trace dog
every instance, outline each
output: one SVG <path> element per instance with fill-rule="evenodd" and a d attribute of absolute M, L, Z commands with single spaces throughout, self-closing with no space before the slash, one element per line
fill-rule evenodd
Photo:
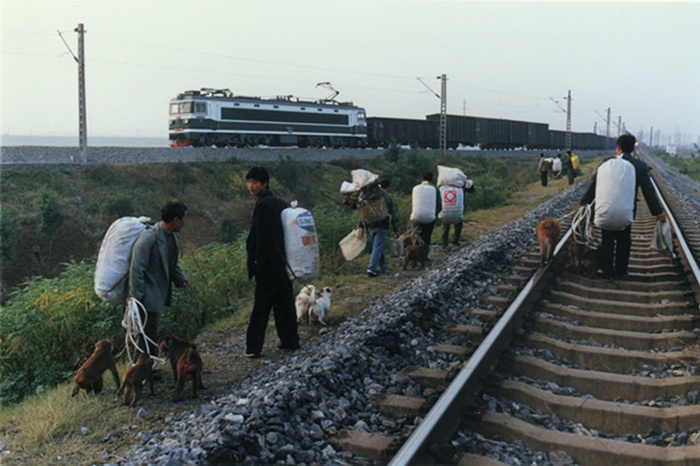
<path fill-rule="evenodd" d="M 198 388 L 204 388 L 201 379 L 203 368 L 203 362 L 194 344 L 183 352 L 177 361 L 177 378 L 173 401 L 176 402 L 182 400 L 182 393 L 186 382 L 192 381 L 192 398 L 197 398 Z"/>
<path fill-rule="evenodd" d="M 305 323 L 310 325 L 310 320 L 311 314 L 314 310 L 316 302 L 316 295 L 317 291 L 315 286 L 311 285 L 305 285 L 300 291 L 296 298 L 295 302 L 297 321 L 300 324 Z"/>
<path fill-rule="evenodd" d="M 598 251 L 590 248 L 583 244 L 579 243 L 572 238 L 569 238 L 568 242 L 569 264 L 574 273 L 582 273 L 582 274 L 590 277 L 594 276 L 598 268 Z"/>
<path fill-rule="evenodd" d="M 410 264 L 415 268 L 419 262 L 422 268 L 426 262 L 430 262 L 430 259 L 427 257 L 430 249 L 428 244 L 421 244 L 419 245 L 413 245 L 406 248 L 404 256 L 404 260 L 403 271 L 407 270 L 407 266 Z"/>
<path fill-rule="evenodd" d="M 323 287 L 320 292 L 320 296 L 316 298 L 316 301 L 314 307 L 314 312 L 316 315 L 318 322 L 323 325 L 327 323 L 323 320 L 330 310 L 331 303 L 332 289 L 331 287 Z"/>
<path fill-rule="evenodd" d="M 548 218 L 539 222 L 536 231 L 540 252 L 540 266 L 544 266 L 552 259 L 555 246 L 559 239 L 561 228 L 559 222 L 553 219 Z"/>
<path fill-rule="evenodd" d="M 72 397 L 76 396 L 82 388 L 88 393 L 92 392 L 96 394 L 101 393 L 103 386 L 103 374 L 106 370 L 110 369 L 118 391 L 120 387 L 119 377 L 114 359 L 112 355 L 113 343 L 111 339 L 104 339 L 97 342 L 94 350 L 92 354 L 78 370 L 73 380 L 74 384 L 71 394 Z"/>
<path fill-rule="evenodd" d="M 159 351 L 164 354 L 167 354 L 167 358 L 169 359 L 175 380 L 177 386 L 178 374 L 178 363 L 181 356 L 189 349 L 196 349 L 196 345 L 187 341 L 174 336 L 165 336 L 159 343 Z M 201 377 L 199 381 L 200 386 L 197 388 L 205 389 L 201 382 Z"/>
<path fill-rule="evenodd" d="M 118 396 L 123 394 L 123 400 L 124 404 L 129 406 L 134 407 L 137 402 L 140 398 L 143 390 L 143 387 L 147 380 L 149 381 L 151 395 L 154 396 L 154 391 L 152 367 L 152 363 L 148 354 L 144 353 L 140 353 L 137 359 L 136 364 L 129 369 L 124 375 L 121 387 L 118 392 Z"/>

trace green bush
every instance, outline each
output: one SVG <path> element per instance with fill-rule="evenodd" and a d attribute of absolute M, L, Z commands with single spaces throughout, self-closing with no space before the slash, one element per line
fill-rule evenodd
<path fill-rule="evenodd" d="M 15 260 L 16 254 L 15 245 L 16 247 L 16 233 L 17 225 L 13 214 L 0 206 L 0 257 L 3 261 L 7 261 L 11 262 Z"/>
<path fill-rule="evenodd" d="M 57 229 L 61 227 L 68 217 L 61 205 L 58 196 L 55 191 L 48 188 L 42 188 L 35 201 L 35 210 L 37 217 L 37 226 L 39 231 L 50 239 L 54 239 L 57 233 Z"/>
<path fill-rule="evenodd" d="M 45 386 L 49 386 L 69 378 L 70 372 L 80 360 L 81 354 L 89 353 L 97 339 L 118 336 L 122 314 L 115 306 L 103 304 L 93 291 L 94 266 L 82 263 L 68 265 L 67 269 L 56 278 L 48 279 L 37 277 L 26 282 L 21 290 L 13 292 L 0 312 L 0 377 L 4 382 L 0 388 L 0 405 L 15 402 Z"/>

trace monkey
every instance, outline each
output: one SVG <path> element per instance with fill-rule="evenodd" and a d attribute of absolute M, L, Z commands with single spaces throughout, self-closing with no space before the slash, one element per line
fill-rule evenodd
<path fill-rule="evenodd" d="M 578 243 L 575 239 L 569 238 L 568 242 L 569 242 L 568 250 L 569 254 L 569 264 L 572 270 L 576 273 L 581 273 L 586 276 L 594 276 L 598 267 L 598 251 L 590 248 L 583 244 Z"/>
<path fill-rule="evenodd" d="M 188 349 L 192 348 L 196 350 L 196 345 L 187 341 L 171 335 L 162 338 L 159 344 L 159 351 L 166 354 L 170 362 L 176 385 L 177 383 L 178 374 L 177 367 L 180 356 Z M 199 385 L 199 389 L 205 389 L 200 380 Z"/>
<path fill-rule="evenodd" d="M 181 354 L 177 362 L 177 381 L 175 389 L 175 393 L 173 399 L 174 402 L 181 400 L 184 386 L 187 381 L 192 381 L 192 398 L 196 398 L 197 394 L 198 388 L 205 388 L 202 384 L 201 377 L 203 367 L 203 363 L 194 345 L 192 345 Z"/>
<path fill-rule="evenodd" d="M 108 369 L 110 370 L 114 379 L 118 391 L 120 387 L 119 377 L 114 359 L 112 355 L 113 343 L 111 339 L 103 339 L 96 343 L 94 352 L 78 370 L 73 380 L 74 384 L 71 394 L 72 397 L 76 396 L 81 389 L 97 394 L 101 393 L 103 386 L 103 380 L 102 375 Z"/>
<path fill-rule="evenodd" d="M 150 394 L 154 395 L 154 389 L 152 373 L 152 363 L 148 354 L 144 353 L 140 353 L 137 359 L 136 364 L 129 369 L 124 375 L 121 388 L 118 392 L 118 396 L 123 394 L 123 398 L 124 404 L 133 407 L 139 399 L 142 393 L 144 385 L 148 379 L 150 386 Z"/>
<path fill-rule="evenodd" d="M 404 261 L 403 270 L 407 270 L 407 266 L 410 264 L 415 268 L 419 262 L 421 266 L 424 266 L 426 262 L 430 262 L 430 260 L 427 256 L 429 252 L 429 244 L 421 244 L 419 245 L 415 245 L 409 246 L 405 249 L 404 256 Z"/>
<path fill-rule="evenodd" d="M 553 257 L 554 249 L 559 239 L 560 233 L 560 226 L 559 221 L 547 218 L 541 221 L 538 225 L 536 231 L 540 249 L 540 265 L 543 266 Z"/>

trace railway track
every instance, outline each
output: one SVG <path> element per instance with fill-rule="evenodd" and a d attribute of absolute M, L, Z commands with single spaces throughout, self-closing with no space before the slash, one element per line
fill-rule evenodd
<path fill-rule="evenodd" d="M 565 241 L 571 233 L 567 231 L 557 247 L 555 260 L 541 269 L 535 243 L 497 283 L 489 287 L 490 293 L 481 297 L 478 308 L 463 309 L 472 321 L 469 325 L 446 323 L 434 345 L 435 352 L 450 353 L 452 362 L 446 367 L 408 367 L 403 372 L 423 386 L 422 396 L 381 395 L 371 401 L 380 409 L 396 417 L 413 417 L 422 421 L 409 437 L 345 430 L 330 443 L 381 464 L 386 461 L 393 465 L 454 463 L 469 464 L 510 464 L 507 457 L 489 450 L 491 439 L 538 451 L 544 464 L 700 464 L 700 354 L 697 330 L 699 291 L 697 280 L 697 229 L 692 219 L 671 217 L 680 258 L 674 259 L 650 250 L 649 245 L 655 221 L 642 201 L 632 230 L 633 242 L 629 278 L 612 281 L 572 273 L 566 263 Z M 562 219 L 562 226 L 568 229 L 572 216 Z"/>

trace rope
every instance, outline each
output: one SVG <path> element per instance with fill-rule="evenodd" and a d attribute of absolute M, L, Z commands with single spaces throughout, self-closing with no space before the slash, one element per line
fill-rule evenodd
<path fill-rule="evenodd" d="M 135 352 L 147 353 L 150 358 L 161 363 L 165 364 L 165 359 L 155 356 L 150 354 L 150 343 L 157 347 L 157 343 L 145 334 L 145 327 L 148 318 L 148 314 L 143 304 L 135 298 L 129 298 L 126 307 L 124 317 L 121 324 L 126 330 L 125 341 L 125 346 L 129 361 L 135 361 L 132 357 L 130 348 L 133 347 Z M 139 345 L 139 336 L 143 336 L 143 341 L 146 342 L 146 348 L 142 349 Z M 141 319 L 143 314 L 144 320 Z"/>
<path fill-rule="evenodd" d="M 592 204 L 587 204 L 580 207 L 576 213 L 572 222 L 571 228 L 573 233 L 573 237 L 576 242 L 580 244 L 583 244 L 590 248 L 593 248 L 595 242 L 593 229 L 593 225 L 591 221 L 592 210 L 591 209 Z"/>

